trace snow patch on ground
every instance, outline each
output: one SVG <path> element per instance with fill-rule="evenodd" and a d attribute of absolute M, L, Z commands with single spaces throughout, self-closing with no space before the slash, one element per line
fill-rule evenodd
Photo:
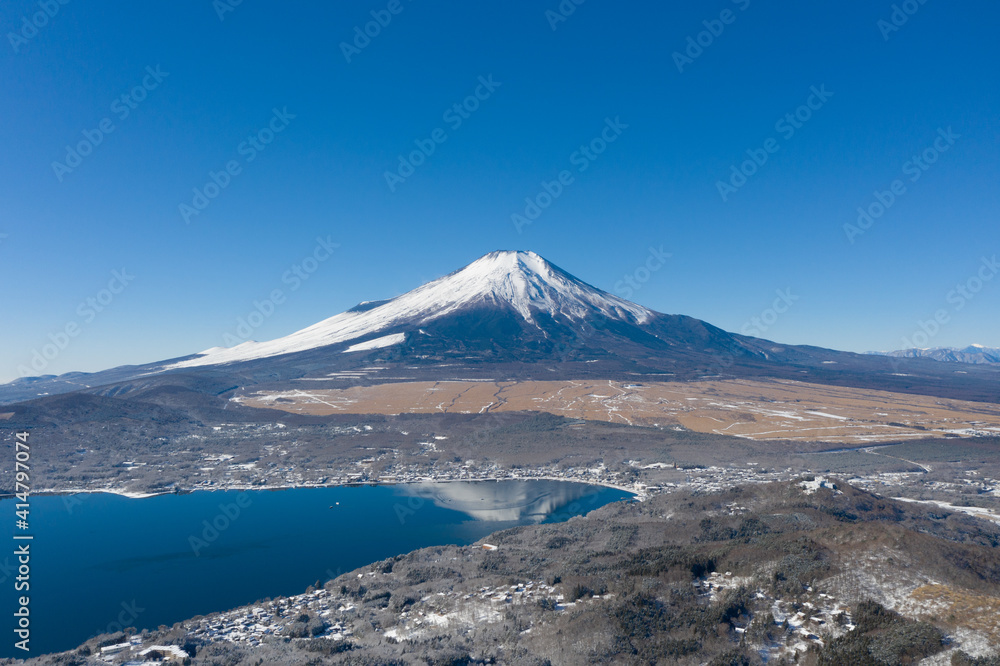
<path fill-rule="evenodd" d="M 1000 514 L 984 508 L 968 506 L 959 506 L 940 501 L 926 500 L 918 500 L 901 497 L 895 497 L 894 500 L 905 502 L 931 504 L 952 511 L 964 513 L 972 516 L 982 518 L 1000 524 Z"/>
<path fill-rule="evenodd" d="M 806 411 L 805 413 L 813 415 L 845 421 L 850 420 L 848 417 L 840 416 L 818 411 Z"/>
<path fill-rule="evenodd" d="M 370 350 L 388 347 L 393 345 L 400 344 L 405 341 L 405 333 L 398 333 L 384 336 L 352 345 L 341 353 L 345 353 Z"/>
<path fill-rule="evenodd" d="M 799 485 L 804 489 L 804 493 L 808 495 L 814 494 L 818 490 L 821 488 L 828 488 L 833 490 L 838 493 L 841 492 L 837 490 L 836 485 L 832 483 L 826 478 L 821 476 L 818 476 L 811 480 L 803 480 Z"/>

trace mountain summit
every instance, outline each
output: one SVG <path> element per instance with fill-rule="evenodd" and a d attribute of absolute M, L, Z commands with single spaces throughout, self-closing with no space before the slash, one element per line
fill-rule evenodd
<path fill-rule="evenodd" d="M 464 268 L 406 294 L 394 300 L 409 303 L 416 300 L 417 294 L 432 301 L 449 300 L 454 308 L 476 304 L 485 304 L 513 307 L 526 321 L 534 321 L 533 312 L 547 312 L 550 316 L 578 320 L 598 312 L 604 316 L 639 323 L 647 321 L 654 313 L 648 309 L 602 291 L 578 279 L 531 251 L 500 251 L 487 254 Z"/>
<path fill-rule="evenodd" d="M 131 395 L 175 400 L 186 394 L 197 405 L 203 396 L 216 396 L 254 386 L 298 390 L 400 381 L 495 381 L 600 379 L 632 382 L 764 377 L 991 401 L 996 399 L 997 365 L 965 365 L 959 375 L 948 365 L 926 359 L 861 355 L 808 346 L 788 345 L 729 332 L 690 316 L 659 313 L 593 287 L 530 251 L 504 251 L 487 254 L 461 269 L 389 300 L 369 301 L 289 335 L 266 342 L 252 341 L 140 366 L 122 366 L 97 373 L 25 378 L 0 387 L 0 404 L 82 390 L 116 396 Z"/>
<path fill-rule="evenodd" d="M 463 268 L 390 300 L 362 303 L 349 310 L 285 337 L 262 343 L 250 341 L 230 348 L 212 348 L 193 358 L 174 364 L 172 368 L 228 363 L 271 357 L 357 340 L 356 351 L 365 351 L 401 343 L 404 338 L 399 327 L 421 327 L 441 318 L 461 312 L 489 310 L 491 318 L 504 311 L 514 312 L 527 323 L 541 329 L 551 322 L 576 323 L 596 316 L 632 324 L 645 324 L 658 313 L 602 291 L 576 278 L 532 251 L 498 251 L 487 254 Z M 363 340 L 378 332 L 384 335 L 374 340 Z"/>

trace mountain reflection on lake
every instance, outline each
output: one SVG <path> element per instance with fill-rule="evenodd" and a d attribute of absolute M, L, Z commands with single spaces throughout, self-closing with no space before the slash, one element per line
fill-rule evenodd
<path fill-rule="evenodd" d="M 264 598 L 300 594 L 308 587 L 370 563 L 424 547 L 449 544 L 467 545 L 510 526 L 562 521 L 632 495 L 620 490 L 571 482 L 541 480 L 479 481 L 275 490 L 196 492 L 135 499 L 104 493 L 31 497 L 31 655 L 74 648 L 93 636 L 133 625 L 141 630 L 245 605 Z M 16 499 L 0 499 L 8 540 L 14 534 Z M 0 596 L 0 610 L 8 619 L 8 633 L 13 628 L 16 594 Z M 0 657 L 21 656 L 9 641 L 0 644 Z"/>
<path fill-rule="evenodd" d="M 433 502 L 436 506 L 460 512 L 480 521 L 505 522 L 515 521 L 524 524 L 538 523 L 568 518 L 569 516 L 590 511 L 604 503 L 597 487 L 584 484 L 545 480 L 526 480 L 520 481 L 506 480 L 502 481 L 461 482 L 430 482 L 407 484 L 398 487 L 400 494 Z"/>

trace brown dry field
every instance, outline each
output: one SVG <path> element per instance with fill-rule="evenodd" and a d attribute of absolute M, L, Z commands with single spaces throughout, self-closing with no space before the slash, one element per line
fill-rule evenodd
<path fill-rule="evenodd" d="M 839 442 L 851 444 L 952 435 L 969 436 L 972 430 L 1000 435 L 1000 405 L 873 390 L 827 386 L 789 380 L 727 380 L 723 381 L 632 383 L 601 380 L 503 382 L 478 381 L 405 382 L 335 389 L 276 391 L 242 395 L 234 399 L 246 405 L 312 415 L 346 414 L 455 413 L 484 413 L 494 411 L 542 411 L 566 417 L 638 425 L 679 425 L 694 431 L 738 436 L 758 440 L 793 440 Z"/>
<path fill-rule="evenodd" d="M 940 584 L 928 584 L 916 589 L 910 596 L 923 607 L 925 616 L 937 616 L 955 624 L 985 634 L 995 643 L 1000 643 L 1000 599 Z"/>

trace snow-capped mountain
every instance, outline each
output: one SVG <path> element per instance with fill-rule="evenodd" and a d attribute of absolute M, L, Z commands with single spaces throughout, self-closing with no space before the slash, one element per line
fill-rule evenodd
<path fill-rule="evenodd" d="M 404 342 L 405 334 L 388 332 L 401 326 L 420 327 L 462 310 L 474 309 L 513 310 L 527 323 L 543 330 L 543 323 L 552 320 L 575 322 L 596 316 L 633 324 L 644 324 L 657 315 L 653 311 L 602 291 L 581 281 L 532 252 L 516 251 L 498 251 L 486 255 L 461 269 L 388 301 L 364 302 L 349 310 L 287 336 L 266 342 L 250 341 L 231 348 L 211 348 L 196 357 L 170 365 L 171 369 L 238 362 L 293 353 L 356 340 L 361 341 L 344 351 L 362 351 L 386 347 Z M 378 333 L 387 333 L 374 339 L 367 339 Z"/>
<path fill-rule="evenodd" d="M 683 315 L 659 313 L 593 287 L 531 252 L 492 252 L 457 271 L 388 300 L 369 301 L 285 337 L 265 342 L 248 342 L 229 348 L 212 348 L 196 354 L 138 366 L 123 366 L 99 372 L 22 379 L 0 386 L 0 404 L 76 392 L 154 401 L 183 401 L 192 406 L 256 386 L 297 390 L 394 381 L 472 379 L 493 381 L 603 379 L 663 381 L 763 377 L 910 392 L 991 401 L 996 395 L 997 365 L 965 365 L 959 375 L 952 366 L 921 358 L 890 358 L 773 342 L 727 332 L 706 322 Z"/>
<path fill-rule="evenodd" d="M 913 348 L 888 352 L 870 352 L 874 354 L 902 358 L 924 358 L 938 361 L 974 364 L 1000 364 L 1000 348 L 993 348 L 975 344 L 962 348 L 939 347 L 935 348 Z"/>

